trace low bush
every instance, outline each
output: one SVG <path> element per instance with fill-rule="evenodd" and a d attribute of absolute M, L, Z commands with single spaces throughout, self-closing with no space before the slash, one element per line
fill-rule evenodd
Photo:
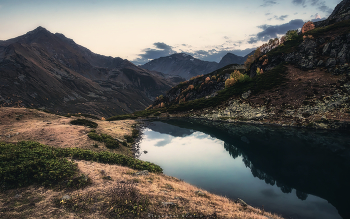
<path fill-rule="evenodd" d="M 58 184 L 59 182 L 66 181 L 66 187 L 71 187 L 78 188 L 82 187 L 88 183 L 88 178 L 84 178 L 84 181 L 79 180 L 80 178 L 76 176 L 78 172 L 77 165 L 73 162 L 66 159 L 60 156 L 56 153 L 56 149 L 36 142 L 26 141 L 28 142 L 20 142 L 16 144 L 12 144 L 0 143 L 0 184 L 3 189 L 9 189 L 27 186 L 35 183 L 46 186 L 53 186 Z"/>
<path fill-rule="evenodd" d="M 88 126 L 92 128 L 95 128 L 99 125 L 98 124 L 89 120 L 83 119 L 75 119 L 77 120 L 72 120 L 70 123 L 73 125 L 75 125 Z"/>
<path fill-rule="evenodd" d="M 100 142 L 104 142 L 106 147 L 112 149 L 120 148 L 119 147 L 119 142 L 116 140 L 111 136 L 106 134 L 102 134 L 100 135 L 95 132 L 89 132 L 88 135 L 88 137 L 92 139 Z"/>
<path fill-rule="evenodd" d="M 80 175 L 76 164 L 72 161 L 67 160 L 66 157 L 71 157 L 75 159 L 100 162 L 103 163 L 123 165 L 138 170 L 147 170 L 151 172 L 162 172 L 162 168 L 157 165 L 120 154 L 105 152 L 94 152 L 90 150 L 75 148 L 56 148 L 41 144 L 37 142 L 27 141 L 23 141 L 16 144 L 0 143 L 0 189 L 10 189 L 22 187 L 34 184 L 38 184 L 50 187 L 55 186 L 75 188 L 82 188 L 90 183 L 90 179 L 84 175 Z"/>

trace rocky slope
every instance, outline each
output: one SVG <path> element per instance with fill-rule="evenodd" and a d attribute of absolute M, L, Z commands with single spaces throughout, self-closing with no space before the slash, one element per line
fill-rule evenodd
<path fill-rule="evenodd" d="M 320 27 L 302 34 L 300 33 L 298 37 L 283 44 L 265 54 L 261 54 L 251 65 L 250 70 L 244 73 L 249 75 L 252 80 L 234 84 L 231 88 L 224 89 L 224 82 L 234 70 L 231 65 L 204 76 L 183 83 L 173 88 L 163 97 L 157 99 L 153 104 L 153 109 L 158 109 L 163 112 L 179 113 L 176 116 L 189 116 L 216 120 L 222 119 L 234 122 L 269 123 L 296 126 L 305 126 L 317 128 L 350 128 L 350 68 L 348 64 L 350 60 L 350 20 L 346 20 L 326 26 Z M 350 1 L 344 1 L 339 4 L 334 12 L 326 22 L 341 16 L 335 12 L 346 14 L 350 11 L 339 10 Z M 257 75 L 257 68 L 264 71 L 261 75 Z M 159 108 L 166 106 L 165 110 Z"/>
<path fill-rule="evenodd" d="M 5 106 L 12 106 L 17 105 L 38 108 L 45 108 L 51 111 L 62 113 L 90 113 L 102 116 L 108 116 L 143 109 L 150 104 L 152 99 L 164 92 L 174 85 L 173 79 L 178 82 L 177 78 L 166 78 L 163 74 L 146 70 L 136 66 L 127 60 L 99 55 L 75 43 L 61 34 L 53 34 L 41 26 L 25 35 L 9 40 L 0 42 L 0 105 Z"/>
<path fill-rule="evenodd" d="M 178 75 L 186 79 L 189 79 L 195 76 L 206 74 L 223 67 L 230 64 L 243 64 L 247 58 L 249 54 L 244 57 L 238 56 L 231 53 L 227 53 L 222 59 L 220 63 L 214 62 L 202 61 L 184 53 L 178 53 L 166 57 L 162 57 L 151 61 L 141 66 L 143 68 L 160 72 L 171 75 Z"/>

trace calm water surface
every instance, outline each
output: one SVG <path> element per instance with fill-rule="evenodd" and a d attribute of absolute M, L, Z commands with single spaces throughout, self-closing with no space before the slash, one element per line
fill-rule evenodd
<path fill-rule="evenodd" d="M 210 192 L 234 199 L 241 198 L 250 205 L 257 207 L 262 207 L 266 210 L 280 214 L 287 218 L 311 218 L 326 219 L 349 218 L 348 198 L 350 194 L 348 186 L 349 174 L 349 159 L 344 154 L 350 155 L 348 133 L 331 133 L 323 131 L 261 127 L 245 125 L 234 125 L 204 122 L 190 122 L 181 120 L 149 121 L 143 131 L 143 137 L 139 144 L 140 148 L 139 159 L 159 164 L 163 169 L 165 174 L 179 178 Z"/>

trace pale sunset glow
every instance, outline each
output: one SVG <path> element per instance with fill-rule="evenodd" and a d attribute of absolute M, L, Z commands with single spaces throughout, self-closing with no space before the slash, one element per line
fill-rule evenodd
<path fill-rule="evenodd" d="M 127 59 L 137 64 L 142 64 L 153 59 L 179 52 L 185 52 L 203 60 L 212 61 L 219 61 L 222 56 L 229 52 L 242 56 L 247 54 L 266 41 L 266 38 L 280 36 L 279 28 L 283 26 L 292 29 L 300 28 L 304 21 L 326 19 L 340 0 L 319 1 L 315 0 L 290 0 L 286 1 L 278 0 L 271 1 L 263 0 L 236 1 L 232 0 L 178 0 L 174 1 L 158 0 L 133 0 L 129 1 L 113 0 L 62 0 L 58 1 L 50 0 L 0 0 L 0 40 L 6 40 L 23 34 L 41 26 L 53 33 L 59 32 L 72 39 L 77 43 L 99 54 Z M 265 31 L 269 26 L 273 26 L 274 32 Z"/>

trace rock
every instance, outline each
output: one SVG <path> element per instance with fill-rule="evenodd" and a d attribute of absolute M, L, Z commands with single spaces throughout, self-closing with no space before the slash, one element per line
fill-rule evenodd
<path fill-rule="evenodd" d="M 64 195 L 61 199 L 62 200 L 70 200 L 72 198 L 68 195 Z"/>
<path fill-rule="evenodd" d="M 106 173 L 106 171 L 102 169 L 101 171 L 100 169 L 100 173 L 103 175 L 107 174 Z"/>
<path fill-rule="evenodd" d="M 324 62 L 321 60 L 319 60 L 317 64 L 317 66 L 322 66 Z"/>
<path fill-rule="evenodd" d="M 330 47 L 329 48 L 330 44 L 331 43 L 326 43 L 328 44 L 324 44 L 326 45 L 324 46 L 322 51 L 322 55 L 327 55 L 329 53 Z"/>
<path fill-rule="evenodd" d="M 336 59 L 334 58 L 329 58 L 326 63 L 326 67 L 331 67 L 336 65 Z"/>
<path fill-rule="evenodd" d="M 171 207 L 176 206 L 176 204 L 172 202 L 162 202 L 162 205 L 165 207 L 169 207 L 167 206 Z"/>
<path fill-rule="evenodd" d="M 104 176 L 103 179 L 110 180 L 112 180 L 112 177 L 110 176 Z"/>
<path fill-rule="evenodd" d="M 242 98 L 245 99 L 247 99 L 250 95 L 251 94 L 251 90 L 248 91 L 242 94 Z"/>
<path fill-rule="evenodd" d="M 241 206 L 245 207 L 249 206 L 241 199 L 239 197 L 236 201 L 236 203 L 241 204 Z"/>
<path fill-rule="evenodd" d="M 195 193 L 199 196 L 206 196 L 204 193 L 198 190 L 199 191 L 195 191 Z"/>
<path fill-rule="evenodd" d="M 334 49 L 332 49 L 330 53 L 330 57 L 333 58 L 335 58 L 337 54 L 336 50 Z"/>
<path fill-rule="evenodd" d="M 50 139 L 50 141 L 55 141 L 55 139 Z"/>
<path fill-rule="evenodd" d="M 137 172 L 132 175 L 135 175 L 137 176 L 142 175 L 149 175 L 149 174 L 148 170 L 142 170 L 144 171 Z"/>

